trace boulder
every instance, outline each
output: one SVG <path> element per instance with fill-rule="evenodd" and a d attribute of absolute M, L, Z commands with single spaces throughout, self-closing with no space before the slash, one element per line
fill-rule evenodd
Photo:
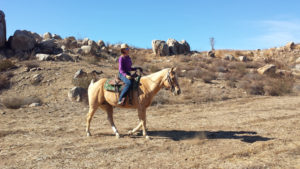
<path fill-rule="evenodd" d="M 52 34 L 49 32 L 47 32 L 43 34 L 43 38 L 44 40 L 51 39 L 52 39 Z"/>
<path fill-rule="evenodd" d="M 101 50 L 102 47 L 105 47 L 105 44 L 103 40 L 99 40 L 97 43 L 97 44 Z"/>
<path fill-rule="evenodd" d="M 28 106 L 31 107 L 36 107 L 41 106 L 41 103 L 32 103 Z"/>
<path fill-rule="evenodd" d="M 85 100 L 87 100 L 87 90 L 83 88 L 79 87 L 73 87 L 68 93 L 68 97 L 71 101 L 75 101 L 79 102 Z"/>
<path fill-rule="evenodd" d="M 72 58 L 73 57 L 65 53 L 61 53 L 56 55 L 55 54 L 54 59 L 57 61 L 70 61 L 74 62 L 74 59 Z"/>
<path fill-rule="evenodd" d="M 179 42 L 178 42 L 174 39 L 168 39 L 167 42 L 167 44 L 169 48 L 170 55 L 175 55 L 179 54 L 179 46 L 180 46 Z"/>
<path fill-rule="evenodd" d="M 231 61 L 235 61 L 236 60 L 234 56 L 230 54 L 225 54 L 227 55 L 224 55 L 223 59 L 226 60 Z"/>
<path fill-rule="evenodd" d="M 78 43 L 75 39 L 74 37 L 67 37 L 69 38 L 65 38 L 63 41 L 63 45 L 67 48 L 65 49 L 73 49 L 78 47 Z"/>
<path fill-rule="evenodd" d="M 169 48 L 165 41 L 157 40 L 153 40 L 152 43 L 152 49 L 155 55 L 162 56 L 168 56 L 169 54 Z"/>
<path fill-rule="evenodd" d="M 52 37 L 53 38 L 57 40 L 62 40 L 61 36 L 56 34 L 53 34 Z"/>
<path fill-rule="evenodd" d="M 53 54 L 57 54 L 62 52 L 62 50 L 58 45 L 57 41 L 54 39 L 46 39 L 48 40 L 43 40 L 42 42 L 37 45 L 37 50 L 36 48 L 37 53 Z"/>
<path fill-rule="evenodd" d="M 4 12 L 0 10 L 0 48 L 5 46 L 6 40 L 6 25 L 5 16 Z"/>
<path fill-rule="evenodd" d="M 84 38 L 82 41 L 82 45 L 88 45 L 89 39 L 88 38 Z"/>
<path fill-rule="evenodd" d="M 40 54 L 36 54 L 36 58 L 41 61 L 45 61 L 52 60 L 51 56 L 48 54 L 44 54 L 38 53 Z"/>
<path fill-rule="evenodd" d="M 91 46 L 93 50 L 94 51 L 98 51 L 99 48 L 96 42 L 92 40 L 89 40 L 88 42 L 88 46 Z"/>
<path fill-rule="evenodd" d="M 285 46 L 285 48 L 289 51 L 293 50 L 295 45 L 295 43 L 293 42 L 288 42 Z"/>
<path fill-rule="evenodd" d="M 247 57 L 245 56 L 239 56 L 238 59 L 239 57 L 239 61 L 246 62 L 247 61 Z"/>
<path fill-rule="evenodd" d="M 190 51 L 190 45 L 184 40 L 183 40 L 179 42 L 180 46 L 179 44 L 179 54 L 189 53 Z"/>
<path fill-rule="evenodd" d="M 93 54 L 94 52 L 93 48 L 91 46 L 85 45 L 83 46 L 81 46 L 82 52 L 82 53 L 87 55 L 88 54 Z"/>
<path fill-rule="evenodd" d="M 13 50 L 18 51 L 26 51 L 30 50 L 34 48 L 36 44 L 36 41 L 33 34 L 31 32 L 24 30 L 16 30 L 13 36 L 11 37 L 10 41 L 10 45 Z"/>
<path fill-rule="evenodd" d="M 215 56 L 215 52 L 211 50 L 211 51 L 208 52 L 207 55 L 208 56 L 212 58 L 216 57 Z"/>
<path fill-rule="evenodd" d="M 64 40 L 76 41 L 76 38 L 73 36 L 68 36 L 70 37 L 66 37 Z"/>
<path fill-rule="evenodd" d="M 276 66 L 273 64 L 268 64 L 262 67 L 257 69 L 257 71 L 258 73 L 263 75 L 264 74 L 275 74 L 276 70 Z"/>
<path fill-rule="evenodd" d="M 79 54 L 81 55 L 83 51 L 81 48 L 75 48 L 74 51 L 74 53 Z"/>
<path fill-rule="evenodd" d="M 43 39 L 39 34 L 32 32 L 31 33 L 37 43 L 40 43 Z"/>
<path fill-rule="evenodd" d="M 33 75 L 33 77 L 31 79 L 31 83 L 35 85 L 41 82 L 43 78 L 41 74 L 37 74 Z"/>
<path fill-rule="evenodd" d="M 79 69 L 75 74 L 73 78 L 74 79 L 83 78 L 81 77 L 86 77 L 87 75 L 88 74 L 81 69 Z"/>

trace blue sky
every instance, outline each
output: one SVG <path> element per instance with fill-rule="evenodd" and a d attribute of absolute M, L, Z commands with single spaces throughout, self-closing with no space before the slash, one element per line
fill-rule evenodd
<path fill-rule="evenodd" d="M 28 30 L 42 34 L 46 32 L 56 33 L 64 37 L 73 35 L 77 38 L 83 38 L 87 37 L 96 41 L 100 39 L 110 43 L 115 43 L 124 42 L 138 47 L 147 48 L 151 48 L 151 42 L 154 39 L 165 40 L 172 38 L 179 40 L 185 39 L 190 45 L 193 50 L 210 50 L 209 37 L 215 37 L 215 49 L 249 49 L 268 48 L 277 46 L 281 46 L 290 41 L 299 42 L 300 36 L 300 1 L 294 0 L 196 0 L 112 0 L 88 0 L 84 1 L 74 0 L 0 0 L 0 9 L 4 11 L 6 15 L 7 29 L 8 36 L 12 35 L 16 29 Z"/>

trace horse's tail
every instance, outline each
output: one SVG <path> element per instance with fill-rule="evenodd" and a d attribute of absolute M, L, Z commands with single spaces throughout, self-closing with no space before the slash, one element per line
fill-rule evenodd
<path fill-rule="evenodd" d="M 95 81 L 96 80 L 92 79 L 88 87 L 87 92 L 87 99 L 86 103 L 89 105 L 90 98 L 89 98 L 91 91 L 92 86 L 94 85 Z"/>

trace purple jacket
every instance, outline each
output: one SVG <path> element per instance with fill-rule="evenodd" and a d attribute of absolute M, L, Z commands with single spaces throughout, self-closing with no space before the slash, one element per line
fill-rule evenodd
<path fill-rule="evenodd" d="M 119 72 L 123 75 L 125 76 L 131 73 L 129 72 L 135 69 L 133 68 L 132 67 L 132 62 L 130 57 L 128 56 L 120 56 L 119 59 Z"/>

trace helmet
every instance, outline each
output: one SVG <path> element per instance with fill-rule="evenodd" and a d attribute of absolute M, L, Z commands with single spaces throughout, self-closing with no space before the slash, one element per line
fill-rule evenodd
<path fill-rule="evenodd" d="M 130 47 L 125 43 L 121 45 L 121 49 L 125 49 Z"/>

